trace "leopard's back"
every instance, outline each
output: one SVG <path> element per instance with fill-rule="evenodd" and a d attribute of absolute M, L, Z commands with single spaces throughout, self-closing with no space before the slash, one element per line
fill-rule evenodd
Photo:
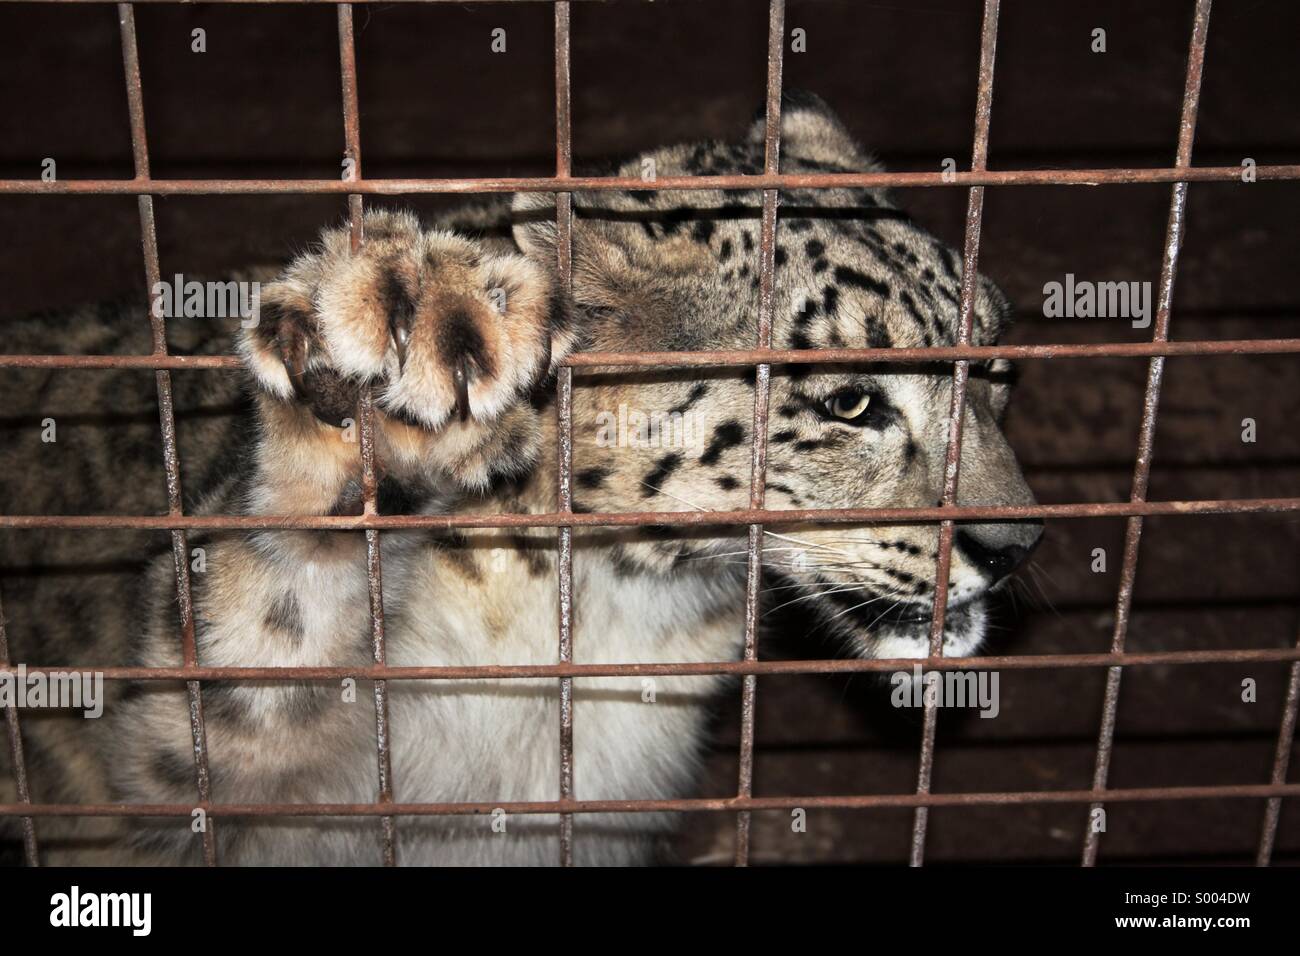
<path fill-rule="evenodd" d="M 19 515 L 146 515 L 167 513 L 168 502 L 155 371 L 149 369 L 6 368 L 0 376 L 0 513 Z M 150 560 L 171 549 L 169 533 L 120 529 L 100 530 L 35 528 L 0 531 L 0 599 L 10 659 L 34 665 L 113 666 L 131 662 L 130 631 L 143 592 L 142 571 Z M 246 402 L 242 371 L 174 371 L 170 377 L 186 507 L 192 509 L 238 451 Z M 22 730 L 33 800 L 58 802 L 107 799 L 97 742 L 103 721 L 87 721 L 74 711 L 23 710 Z M 66 311 L 42 313 L 3 321 L 5 351 L 17 354 L 127 355 L 150 350 L 150 323 L 143 303 L 118 300 Z M 110 838 L 116 826 L 110 822 L 44 820 L 38 827 L 42 847 L 56 860 L 60 845 L 88 847 Z M 230 331 L 211 323 L 175 323 L 169 345 L 173 353 L 210 354 L 229 350 Z M 7 746 L 0 753 L 0 803 L 14 798 L 14 780 Z M 0 820 L 0 856 L 16 853 L 17 821 Z M 121 689 L 108 681 L 110 695 Z"/>

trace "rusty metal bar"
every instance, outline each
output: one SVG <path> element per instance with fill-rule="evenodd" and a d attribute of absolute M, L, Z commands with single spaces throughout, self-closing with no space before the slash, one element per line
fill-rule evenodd
<path fill-rule="evenodd" d="M 1294 742 L 1298 711 L 1300 711 L 1300 657 L 1291 666 L 1270 781 L 1274 784 L 1282 784 L 1286 782 L 1292 748 Z M 1281 810 L 1281 797 L 1272 797 L 1267 802 L 1256 858 L 1256 866 L 1268 866 L 1271 862 Z M 1295 649 L 1300 652 L 1300 639 Z"/>
<path fill-rule="evenodd" d="M 583 192 L 638 190 L 731 190 L 865 188 L 908 188 L 992 186 L 1090 186 L 1189 182 L 1242 182 L 1242 166 L 1219 167 L 1002 170 L 939 172 L 805 173 L 661 177 L 653 185 L 632 177 L 579 177 L 401 178 L 346 181 L 310 179 L 80 179 L 45 181 L 33 179 L 0 180 L 0 194 L 63 195 L 229 195 L 355 193 L 374 195 L 465 194 L 572 191 Z M 1253 171 L 1257 181 L 1300 180 L 1300 165 L 1285 165 L 1258 165 Z"/>
<path fill-rule="evenodd" d="M 386 667 L 385 619 L 382 592 L 382 570 L 380 530 L 369 529 L 365 532 L 367 584 L 371 630 L 372 657 L 377 667 Z M 389 732 L 389 708 L 386 679 L 374 680 L 373 693 L 375 708 L 378 799 L 382 803 L 393 801 L 392 767 Z M 377 486 L 374 445 L 373 394 L 368 388 L 361 392 L 359 408 L 362 467 L 363 513 L 370 516 L 377 514 Z M 396 866 L 396 842 L 395 825 L 391 815 L 381 818 L 384 865 Z"/>
<path fill-rule="evenodd" d="M 1115 790 L 1019 791 L 823 796 L 743 797 L 643 800 L 607 800 L 433 803 L 353 803 L 228 804 L 211 806 L 211 814 L 229 817 L 381 816 L 389 813 L 405 816 L 487 815 L 498 809 L 513 814 L 596 813 L 721 812 L 804 809 L 876 809 L 920 807 L 1020 806 L 1093 802 L 1103 795 L 1107 802 L 1139 802 L 1220 799 L 1252 799 L 1300 796 L 1300 784 L 1272 784 L 1136 788 Z M 177 804 L 0 804 L 0 817 L 30 814 L 35 817 L 188 817 L 192 808 Z"/>
<path fill-rule="evenodd" d="M 341 5 L 346 0 L 204 0 L 204 2 L 216 5 Z M 414 3 L 429 4 L 446 3 L 464 6 L 467 0 L 352 0 L 358 4 L 383 3 L 387 6 L 393 3 Z M 36 0 L 45 5 L 75 5 L 104 2 L 103 0 Z M 193 0 L 137 0 L 138 3 L 148 5 L 179 5 L 193 2 Z M 476 3 L 517 3 L 534 2 L 555 3 L 559 0 L 472 0 Z M 30 3 L 34 0 L 0 0 L 0 5 L 12 3 Z M 608 0 L 585 0 L 585 2 L 608 2 Z M 584 2 L 584 0 L 573 0 L 573 2 Z"/>
<path fill-rule="evenodd" d="M 977 346 L 969 345 L 885 348 L 784 350 L 772 349 L 629 353 L 583 352 L 569 356 L 564 363 L 575 368 L 736 366 L 761 363 L 780 364 L 834 364 L 852 362 L 911 364 L 965 359 L 976 362 L 997 358 L 1018 359 L 1071 359 L 1076 358 L 1275 354 L 1300 352 L 1300 339 L 1278 339 L 1202 340 L 1082 344 L 1075 343 Z"/>
<path fill-rule="evenodd" d="M 345 178 L 349 181 L 361 177 L 361 162 L 359 123 L 359 106 L 352 7 L 350 3 L 342 3 L 337 8 L 343 124 L 347 165 Z M 366 562 L 372 653 L 375 664 L 380 667 L 386 666 L 385 618 L 382 591 L 382 562 L 380 529 L 366 529 Z M 375 464 L 373 393 L 364 388 L 358 404 L 362 482 L 363 514 L 369 518 L 377 515 L 377 480 Z M 389 707 L 386 680 L 376 679 L 373 686 L 376 728 L 378 803 L 392 803 L 392 766 L 389 732 Z M 364 211 L 361 194 L 349 194 L 348 199 L 351 253 L 357 255 L 364 241 Z M 384 865 L 396 865 L 396 842 L 393 816 L 381 816 Z"/>
<path fill-rule="evenodd" d="M 149 180 L 150 173 L 142 87 L 133 9 L 131 3 L 120 3 L 118 11 L 136 180 Z M 165 356 L 167 352 L 166 331 L 155 291 L 161 279 L 152 195 L 140 194 L 138 202 L 154 356 Z M 183 518 L 180 464 L 175 428 L 170 372 L 162 369 L 155 371 L 167 491 L 169 516 Z M 180 621 L 183 661 L 187 668 L 198 665 L 186 529 L 178 527 L 171 530 L 174 571 Z M 201 807 L 210 803 L 210 780 L 201 688 L 198 680 L 187 680 L 187 689 L 198 801 Z M 215 834 L 211 820 L 206 820 L 202 833 L 203 856 L 206 866 L 217 865 Z"/>
<path fill-rule="evenodd" d="M 1211 0 L 1197 0 L 1189 49 L 1176 158 L 1177 168 L 1189 168 L 1203 71 Z M 1168 219 L 1153 340 L 1167 341 L 1178 259 L 1183 239 L 1188 182 L 1182 181 L 1174 183 Z M 1150 474 L 1164 358 L 1156 355 L 1150 361 L 1130 499 L 1135 502 L 1145 501 Z M 1113 652 L 1122 652 L 1125 647 L 1144 517 L 1134 514 L 1127 523 L 1112 645 Z M 1093 790 L 1105 791 L 1113 746 L 1122 670 L 1114 667 L 1108 672 L 1094 772 Z M 1088 867 L 1095 865 L 1100 837 L 1096 814 L 1105 812 L 1100 801 L 1091 805 L 1086 823 L 1081 865 Z"/>
<path fill-rule="evenodd" d="M 21 804 L 31 804 L 31 799 L 21 733 L 20 720 L 17 706 L 4 707 L 12 767 L 17 799 Z M 38 846 L 34 823 L 30 816 L 21 818 L 25 864 L 34 867 L 39 865 Z M 0 669 L 7 669 L 10 663 L 3 607 L 0 603 Z"/>
<path fill-rule="evenodd" d="M 347 0 L 203 0 L 208 4 L 223 6 L 236 5 L 269 6 L 279 5 L 288 6 L 316 5 L 320 6 L 341 5 Z M 442 3 L 464 6 L 468 0 L 352 0 L 358 4 L 373 4 L 382 2 L 385 6 L 397 3 L 437 4 Z M 79 5 L 104 2 L 102 0 L 0 0 L 0 5 L 18 3 L 27 3 L 38 2 L 44 5 L 58 6 L 63 5 Z M 471 0 L 474 4 L 556 3 L 560 0 Z M 137 0 L 138 4 L 149 5 L 180 5 L 193 3 L 195 0 Z M 608 0 L 572 0 L 572 2 L 608 2 Z"/>
<path fill-rule="evenodd" d="M 189 693 L 199 801 L 210 816 L 203 838 L 205 862 L 216 863 L 212 816 L 379 816 L 384 826 L 386 864 L 395 862 L 393 816 L 486 813 L 500 806 L 513 813 L 559 813 L 561 863 L 572 864 L 573 813 L 599 812 L 719 811 L 737 814 L 736 864 L 748 862 L 751 811 L 794 807 L 914 807 L 912 864 L 923 862 L 928 807 L 996 804 L 1089 803 L 1153 800 L 1264 797 L 1268 803 L 1256 862 L 1269 863 L 1283 797 L 1300 795 L 1300 784 L 1285 783 L 1300 697 L 1300 643 L 1295 648 L 1130 654 L 1124 649 L 1143 520 L 1146 515 L 1290 512 L 1300 510 L 1300 498 L 1149 502 L 1146 498 L 1164 358 L 1169 355 L 1279 354 L 1300 352 L 1300 339 L 1168 342 L 1168 326 L 1189 181 L 1239 181 L 1240 167 L 1190 167 L 1211 0 L 1198 0 L 1187 70 L 1175 167 L 1151 169 L 987 171 L 986 159 L 999 0 L 985 0 L 972 170 L 966 173 L 780 174 L 778 158 L 784 0 L 770 0 L 765 167 L 762 175 L 661 178 L 652 184 L 630 179 L 571 176 L 569 1 L 555 0 L 556 63 L 557 164 L 554 178 L 362 180 L 351 3 L 337 2 L 348 174 L 344 180 L 152 180 L 150 173 L 132 3 L 118 4 L 135 167 L 133 180 L 0 181 L 0 194 L 138 195 L 154 351 L 146 356 L 0 356 L 0 367 L 153 369 L 157 378 L 169 504 L 166 516 L 0 516 L 0 528 L 152 528 L 171 531 L 184 656 L 181 668 L 98 668 L 108 679 L 185 680 Z M 557 377 L 559 455 L 557 511 L 542 515 L 381 516 L 377 513 L 372 397 L 364 394 L 359 409 L 364 500 L 363 516 L 184 516 L 169 370 L 237 368 L 237 356 L 168 356 L 163 321 L 152 309 L 159 270 L 152 195 L 339 193 L 348 195 L 353 251 L 361 248 L 363 195 L 556 191 L 557 269 L 562 285 L 572 282 L 572 192 L 643 189 L 762 189 L 758 349 L 680 353 L 579 353 L 564 360 Z M 918 664 L 927 669 L 1109 667 L 1093 785 L 1090 790 L 959 794 L 930 794 L 937 711 L 927 700 L 916 793 L 872 796 L 753 798 L 752 791 L 756 683 L 758 674 L 885 672 Z M 847 187 L 969 187 L 958 345 L 923 349 L 772 350 L 771 346 L 778 189 Z M 1173 182 L 1156 326 L 1151 342 L 970 347 L 984 185 L 1093 185 Z M 771 364 L 954 362 L 943 496 L 938 508 L 771 511 L 763 508 Z M 571 510 L 573 368 L 735 366 L 756 365 L 750 508 L 731 512 L 638 512 L 576 515 Z M 1012 507 L 959 507 L 957 497 L 965 390 L 970 362 L 997 357 L 1047 359 L 1106 356 L 1151 359 L 1132 490 L 1129 502 Z M 185 532 L 192 529 L 319 528 L 365 531 L 374 667 L 204 668 L 197 661 Z M 559 659 L 556 665 L 436 667 L 387 667 L 385 650 L 380 532 L 388 528 L 555 527 L 558 533 Z M 904 522 L 941 522 L 929 657 L 923 660 L 759 661 L 757 653 L 757 618 L 763 523 Z M 572 527 L 648 525 L 749 525 L 744 659 L 712 664 L 573 664 Z M 1110 654 L 942 658 L 942 637 L 955 521 L 1098 516 L 1128 517 L 1114 637 Z M 333 680 L 355 676 L 375 682 L 379 795 L 373 804 L 211 804 L 200 680 Z M 560 799 L 529 803 L 395 804 L 392 795 L 386 681 L 394 679 L 496 679 L 552 677 L 560 682 Z M 573 678 L 580 677 L 731 674 L 744 677 L 738 796 L 707 800 L 579 801 L 573 794 Z M 1130 665 L 1292 661 L 1270 785 L 1106 789 L 1122 668 Z M 189 816 L 189 805 L 42 805 L 29 802 L 17 712 L 6 710 L 20 803 L 0 805 L 0 815 L 23 818 L 27 862 L 36 863 L 35 816 Z M 1258 180 L 1300 179 L 1298 165 L 1257 167 Z M 1098 833 L 1085 836 L 1083 865 L 1095 863 Z M 15 673 L 7 658 L 4 628 L 0 618 L 0 673 Z M 323 0 L 220 0 L 224 2 L 316 2 Z M 65 668 L 24 668 L 34 673 Z"/>
<path fill-rule="evenodd" d="M 986 167 L 999 8 L 1000 0 L 986 0 L 983 14 L 971 170 L 981 170 Z M 965 226 L 957 346 L 969 346 L 973 323 L 984 193 L 984 186 L 973 186 L 969 192 Z M 957 504 L 961 449 L 969 360 L 958 360 L 954 362 L 941 507 L 950 509 Z M 950 569 L 955 525 L 951 519 L 940 522 L 930 637 L 930 657 L 942 657 Z M 917 794 L 928 793 L 931 785 L 938 716 L 937 699 L 925 694 L 922 736 L 918 766 Z M 914 867 L 922 866 L 928 822 L 928 807 L 918 806 L 914 815 L 909 864 Z"/>
<path fill-rule="evenodd" d="M 576 352 L 557 362 L 559 366 L 582 370 L 630 367 L 729 367 L 762 364 L 833 364 L 866 363 L 903 364 L 938 363 L 966 359 L 977 363 L 997 358 L 1017 360 L 1038 360 L 1122 357 L 1300 354 L 1300 338 L 1252 339 L 1118 342 L 1089 344 L 1073 343 L 973 346 L 935 346 L 911 348 L 764 349 L 649 352 Z M 242 361 L 237 355 L 123 355 L 0 354 L 0 368 L 107 369 L 242 369 Z"/>
<path fill-rule="evenodd" d="M 769 5 L 764 158 L 764 173 L 771 175 L 779 172 L 785 0 L 771 0 Z M 760 295 L 757 336 L 758 349 L 770 349 L 774 317 L 776 228 L 779 191 L 772 188 L 763 191 L 759 253 Z M 770 364 L 760 363 L 755 370 L 751 464 L 750 509 L 760 510 L 764 508 L 770 403 Z M 757 649 L 763 541 L 762 524 L 751 524 L 748 529 L 743 658 L 747 661 L 757 661 Z M 743 678 L 738 781 L 738 797 L 751 797 L 752 789 L 757 674 L 748 674 Z M 736 814 L 735 866 L 749 865 L 751 815 L 746 810 Z"/>
<path fill-rule="evenodd" d="M 755 510 L 669 512 L 517 513 L 490 514 L 321 516 L 306 515 L 208 516 L 182 515 L 0 515 L 0 529 L 23 530 L 41 528 L 167 530 L 182 528 L 193 530 L 332 530 L 336 531 L 476 528 L 613 527 L 654 525 L 719 526 L 746 524 L 841 523 L 914 523 L 938 521 L 999 521 L 1066 518 L 1265 513 L 1300 511 L 1300 498 L 1106 502 L 1012 506 L 976 506 L 896 508 Z"/>
<path fill-rule="evenodd" d="M 366 680 L 437 680 L 534 679 L 572 677 L 613 677 L 886 673 L 918 667 L 940 671 L 978 669 L 1022 670 L 1214 664 L 1267 663 L 1300 661 L 1300 648 L 1225 649 L 1169 652 L 1069 654 L 884 659 L 864 658 L 763 661 L 509 665 L 376 666 L 358 668 L 337 666 L 209 667 L 47 666 L 23 665 L 22 675 L 76 672 L 98 674 L 107 680 L 172 681 L 189 677 L 205 681 L 337 681 L 347 678 Z M 18 675 L 17 665 L 0 665 L 0 673 Z"/>
<path fill-rule="evenodd" d="M 570 10 L 568 2 L 557 2 L 555 8 L 556 169 L 558 179 L 564 180 L 571 174 L 572 145 L 570 70 Z M 557 371 L 557 482 L 558 512 L 572 513 L 572 368 L 564 367 Z M 559 662 L 565 665 L 572 661 L 573 639 L 572 526 L 559 526 L 557 542 Z M 563 676 L 559 683 L 560 801 L 567 802 L 574 798 L 573 686 L 571 676 Z M 566 295 L 572 290 L 572 193 L 565 191 L 556 193 L 557 261 L 557 281 Z M 573 866 L 573 816 L 564 812 L 559 819 L 560 866 Z"/>
<path fill-rule="evenodd" d="M 372 655 L 376 666 L 386 666 L 385 622 L 382 595 L 382 570 L 379 530 L 366 530 L 367 578 L 371 624 Z M 392 802 L 392 766 L 389 737 L 389 708 L 386 682 L 383 678 L 375 680 L 373 693 L 376 711 L 377 782 L 380 802 Z M 364 509 L 367 514 L 375 514 L 376 483 L 374 466 L 372 397 L 369 391 L 364 391 L 361 398 L 361 433 L 365 465 L 363 469 Z M 394 823 L 392 817 L 382 817 L 384 864 L 389 867 L 396 864 Z"/>
<path fill-rule="evenodd" d="M 344 156 L 346 164 L 343 182 L 350 185 L 360 179 L 362 174 L 360 148 L 358 86 L 356 76 L 355 45 L 351 3 L 340 3 L 337 11 L 339 40 L 342 110 L 345 144 Z M 358 252 L 364 239 L 364 212 L 361 194 L 349 188 L 348 201 L 351 250 L 354 254 Z"/>

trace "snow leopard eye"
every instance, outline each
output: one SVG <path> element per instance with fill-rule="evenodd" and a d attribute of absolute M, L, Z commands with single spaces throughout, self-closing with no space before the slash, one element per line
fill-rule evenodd
<path fill-rule="evenodd" d="M 872 401 L 872 395 L 856 390 L 845 390 L 837 393 L 823 403 L 823 407 L 830 416 L 851 424 L 864 424 Z"/>

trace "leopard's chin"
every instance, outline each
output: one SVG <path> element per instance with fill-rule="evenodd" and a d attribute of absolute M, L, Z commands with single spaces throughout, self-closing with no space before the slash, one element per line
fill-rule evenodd
<path fill-rule="evenodd" d="M 855 637 L 861 656 L 877 659 L 925 658 L 929 656 L 931 627 L 929 609 L 918 605 L 904 610 L 878 622 L 869 634 Z M 985 598 L 979 597 L 947 610 L 945 616 L 943 657 L 965 657 L 974 655 L 982 645 L 987 631 L 987 608 Z"/>
<path fill-rule="evenodd" d="M 808 608 L 848 640 L 851 651 L 858 656 L 873 659 L 922 659 L 929 656 L 931 623 L 931 604 L 923 601 L 908 603 L 893 601 L 884 612 L 875 610 L 890 597 L 855 588 L 832 588 L 809 596 L 817 598 Z M 985 592 L 949 605 L 945 614 L 943 657 L 972 657 L 983 645 L 988 626 L 988 600 Z"/>

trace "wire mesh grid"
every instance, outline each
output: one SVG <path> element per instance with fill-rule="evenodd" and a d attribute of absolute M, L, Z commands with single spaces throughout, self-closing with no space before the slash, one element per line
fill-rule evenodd
<path fill-rule="evenodd" d="M 1300 498 L 1152 501 L 1146 498 L 1165 357 L 1300 353 L 1300 338 L 1170 342 L 1171 305 L 1184 229 L 1188 183 L 1239 180 L 1239 167 L 1192 167 L 1191 160 L 1212 0 L 1196 0 L 1173 167 L 991 171 L 986 164 L 1000 1 L 984 0 L 971 168 L 953 173 L 784 174 L 779 171 L 785 0 L 769 1 L 764 158 L 762 174 L 662 177 L 655 180 L 573 176 L 570 110 L 570 1 L 540 0 L 554 5 L 556 154 L 554 177 L 367 180 L 362 176 L 353 5 L 336 3 L 345 155 L 351 162 L 345 180 L 156 180 L 150 172 L 133 3 L 118 4 L 135 176 L 131 180 L 0 181 L 0 194 L 128 194 L 137 196 L 146 279 L 153 290 L 160 274 L 153 202 L 155 194 L 347 194 L 353 251 L 363 244 L 363 196 L 438 193 L 555 192 L 560 283 L 571 284 L 572 192 L 609 190 L 745 189 L 762 191 L 758 335 L 753 350 L 572 354 L 557 372 L 558 508 L 551 514 L 387 515 L 378 514 L 372 397 L 363 391 L 359 409 L 364 511 L 360 516 L 189 516 L 183 510 L 170 374 L 173 369 L 238 369 L 237 356 L 169 356 L 162 317 L 151 308 L 153 348 L 149 355 L 0 355 L 0 368 L 134 368 L 155 370 L 168 499 L 167 515 L 80 516 L 0 515 L 3 529 L 151 529 L 171 532 L 183 664 L 178 667 L 96 667 L 109 680 L 184 681 L 188 690 L 196 800 L 194 804 L 53 804 L 32 802 L 17 707 L 4 709 L 18 802 L 0 806 L 0 815 L 21 819 L 26 863 L 38 865 L 37 818 L 56 816 L 187 817 L 200 808 L 210 821 L 202 834 L 203 860 L 218 864 L 215 825 L 224 817 L 378 816 L 384 862 L 396 864 L 396 817 L 506 813 L 559 815 L 559 863 L 573 864 L 575 813 L 727 812 L 736 814 L 735 864 L 749 864 L 751 812 L 795 808 L 913 808 L 910 864 L 924 864 L 929 808 L 1062 803 L 1097 808 L 1108 802 L 1265 798 L 1256 855 L 1259 866 L 1271 861 L 1283 797 L 1300 795 L 1300 785 L 1285 782 L 1300 701 L 1300 641 L 1294 648 L 1129 652 L 1126 643 L 1144 519 L 1153 515 L 1254 514 L 1299 511 Z M 1107 668 L 1091 789 L 936 793 L 930 788 L 936 753 L 937 702 L 926 695 L 915 791 L 870 795 L 755 797 L 753 791 L 755 704 L 759 675 L 891 672 L 916 660 L 760 660 L 757 646 L 763 525 L 792 519 L 825 523 L 937 523 L 940 529 L 927 670 Z M 772 348 L 776 229 L 781 189 L 851 187 L 951 187 L 968 189 L 957 345 L 920 348 L 785 350 Z M 985 187 L 991 186 L 1128 184 L 1172 183 L 1153 335 L 1149 342 L 988 346 L 970 345 Z M 786 363 L 906 363 L 921 360 L 953 364 L 942 498 L 937 507 L 775 511 L 764 508 L 771 366 Z M 591 367 L 754 367 L 755 371 L 749 508 L 725 512 L 573 512 L 572 483 L 573 370 Z M 963 506 L 956 503 L 969 363 L 997 358 L 1042 360 L 1091 357 L 1146 358 L 1148 373 L 1129 501 L 1017 506 Z M 205 667 L 197 658 L 185 536 L 192 530 L 317 529 L 365 533 L 373 666 L 367 667 Z M 555 665 L 389 666 L 386 662 L 381 547 L 384 529 L 552 527 L 557 531 L 559 616 Z M 737 661 L 665 664 L 578 664 L 573 660 L 573 528 L 660 525 L 746 526 L 748 535 L 743 657 Z M 958 521 L 1124 517 L 1127 529 L 1109 653 L 942 657 L 949 565 Z M 201 691 L 205 681 L 327 681 L 345 678 L 373 680 L 376 711 L 376 798 L 362 804 L 235 804 L 212 801 Z M 393 798 L 387 691 L 388 680 L 552 678 L 558 680 L 560 769 L 555 801 L 397 804 Z M 733 798 L 585 800 L 574 789 L 573 680 L 585 676 L 720 675 L 742 677 L 738 782 Z M 1257 785 L 1108 788 L 1123 669 L 1156 665 L 1290 661 L 1291 667 L 1270 779 Z M 1300 180 L 1300 165 L 1260 165 L 1259 180 Z M 1086 826 L 1080 862 L 1095 865 L 1101 833 Z M 13 673 L 3 623 L 0 613 L 0 672 Z M 38 675 L 55 669 L 31 664 L 25 673 Z M 226 2 L 292 2 L 299 0 L 222 0 Z"/>

